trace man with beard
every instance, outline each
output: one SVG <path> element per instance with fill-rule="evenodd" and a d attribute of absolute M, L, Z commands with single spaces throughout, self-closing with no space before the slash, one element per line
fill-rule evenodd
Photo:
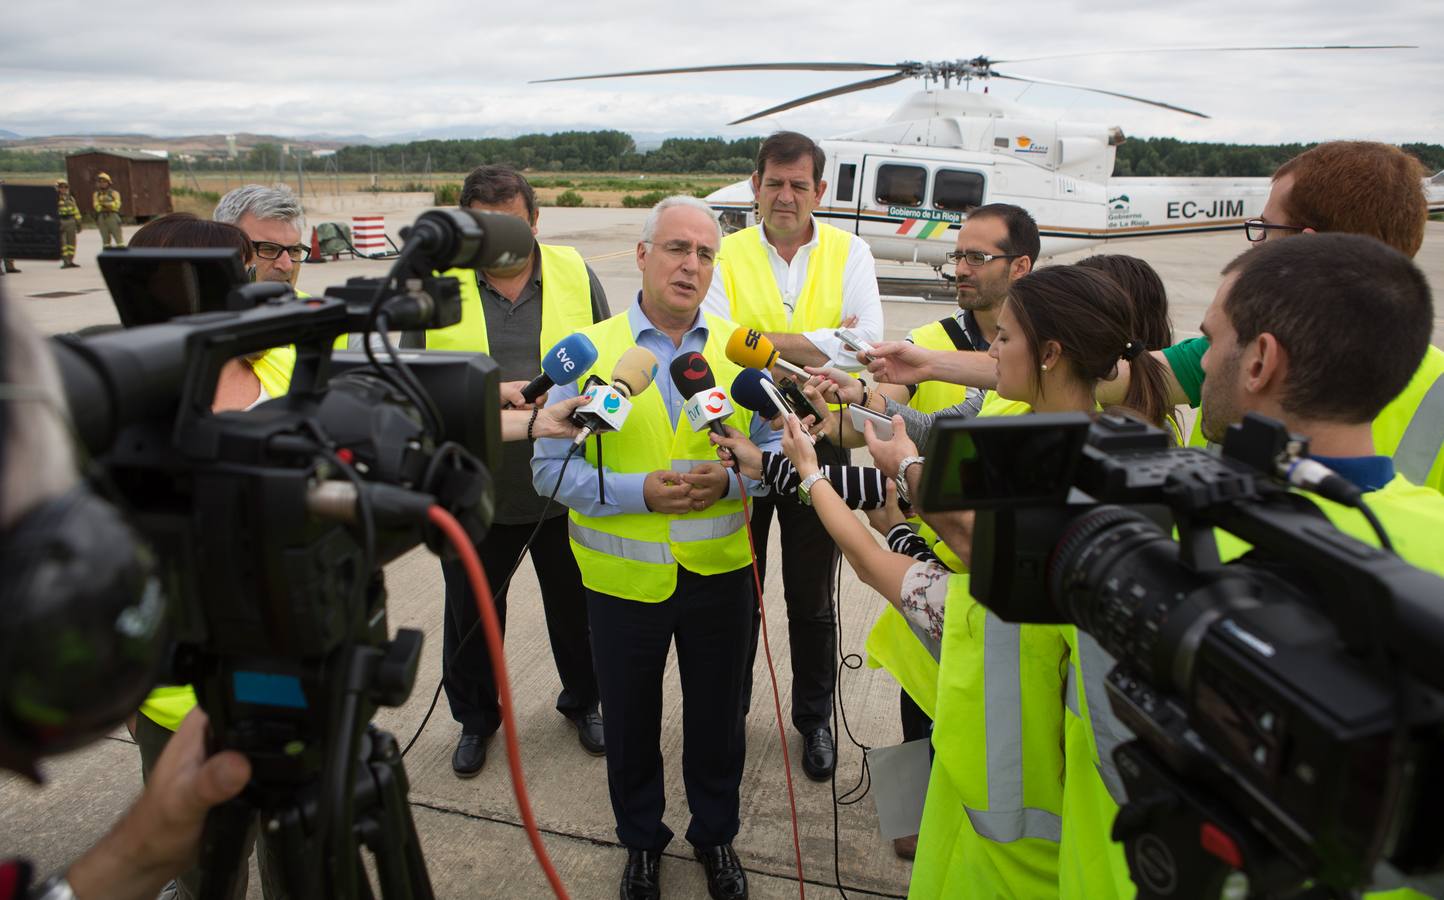
<path fill-rule="evenodd" d="M 309 250 L 301 241 L 303 210 L 300 199 L 285 185 L 266 186 L 251 183 L 225 194 L 212 215 L 216 221 L 237 225 L 251 241 L 254 249 L 255 281 L 288 283 L 294 287 L 300 264 Z"/>

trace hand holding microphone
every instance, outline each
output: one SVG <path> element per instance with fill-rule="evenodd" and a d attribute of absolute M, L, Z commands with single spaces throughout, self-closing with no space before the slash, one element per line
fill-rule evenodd
<path fill-rule="evenodd" d="M 531 405 L 554 385 L 573 383 L 596 362 L 598 353 L 592 341 L 582 334 L 574 333 L 560 341 L 544 354 L 541 361 L 542 372 L 521 390 L 521 403 L 507 402 L 503 408 L 512 408 Z"/>
<path fill-rule="evenodd" d="M 728 340 L 726 351 L 729 360 L 743 367 L 766 370 L 774 366 L 778 367 L 789 375 L 778 389 L 789 398 L 789 409 L 804 415 L 811 414 L 818 423 L 825 419 L 824 411 L 818 409 L 792 382 L 805 383 L 811 377 L 805 370 L 782 359 L 769 339 L 755 330 L 739 327 Z"/>
<path fill-rule="evenodd" d="M 752 367 L 744 370 L 733 380 L 733 395 L 739 404 L 773 422 L 775 428 L 781 427 L 777 420 L 781 418 L 797 418 L 790 403 L 783 395 L 766 372 Z"/>

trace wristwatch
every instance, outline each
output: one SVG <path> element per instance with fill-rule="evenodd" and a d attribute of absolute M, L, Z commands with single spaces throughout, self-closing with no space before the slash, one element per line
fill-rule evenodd
<path fill-rule="evenodd" d="M 811 489 L 812 485 L 826 476 L 821 469 L 808 476 L 801 481 L 797 489 L 797 493 L 799 501 L 802 505 L 808 506 L 812 506 Z"/>
<path fill-rule="evenodd" d="M 911 506 L 910 494 L 906 477 L 906 472 L 912 465 L 923 463 L 925 458 L 921 456 L 912 455 L 904 458 L 900 461 L 895 478 L 899 503 L 907 506 Z"/>

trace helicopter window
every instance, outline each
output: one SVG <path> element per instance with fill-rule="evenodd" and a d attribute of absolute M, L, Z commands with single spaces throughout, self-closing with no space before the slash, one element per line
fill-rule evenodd
<path fill-rule="evenodd" d="M 916 166 L 892 165 L 881 165 L 877 170 L 876 183 L 876 202 L 881 205 L 920 206 L 925 196 L 927 176 L 926 169 Z"/>
<path fill-rule="evenodd" d="M 976 172 L 949 170 L 939 170 L 936 176 L 934 187 L 933 206 L 938 209 L 962 211 L 968 211 L 983 204 L 984 186 L 984 177 Z"/>
<path fill-rule="evenodd" d="M 852 201 L 853 197 L 856 177 L 856 164 L 839 164 L 837 180 L 836 197 L 837 201 Z"/>

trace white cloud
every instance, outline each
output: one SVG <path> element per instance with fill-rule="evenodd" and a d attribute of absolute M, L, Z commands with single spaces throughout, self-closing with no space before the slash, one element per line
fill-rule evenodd
<path fill-rule="evenodd" d="M 567 0 L 529 6 L 459 2 L 303 4 L 255 0 L 233 10 L 177 0 L 42 4 L 28 0 L 7 13 L 0 39 L 0 127 L 29 134 L 80 131 L 335 133 L 380 135 L 459 126 L 518 132 L 573 127 L 747 135 L 788 127 L 825 136 L 875 123 L 919 85 L 908 83 L 831 100 L 745 126 L 724 127 L 732 119 L 802 95 L 868 77 L 868 73 L 715 74 L 530 86 L 529 79 L 620 70 L 749 61 L 832 59 L 889 62 L 989 55 L 1001 59 L 1133 47 L 1306 43 L 1400 43 L 1444 33 L 1444 5 L 1382 0 L 1366 10 L 1335 0 L 1262 3 L 1227 0 L 1166 4 L 1126 0 L 1108 5 L 1052 0 L 988 7 L 918 0 L 886 4 L 849 0 L 827 4 L 740 2 L 665 8 L 635 0 L 600 4 Z M 1061 117 L 1120 124 L 1128 134 L 1261 142 L 1351 137 L 1444 142 L 1444 55 L 1437 46 L 1410 51 L 1119 55 L 999 64 L 1004 71 L 1132 93 L 1207 112 L 1207 122 L 1078 91 L 994 81 L 989 89 Z"/>

